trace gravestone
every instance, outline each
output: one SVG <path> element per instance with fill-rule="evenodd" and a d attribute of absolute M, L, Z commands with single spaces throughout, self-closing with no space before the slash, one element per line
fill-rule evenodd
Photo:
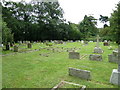
<path fill-rule="evenodd" d="M 117 50 L 113 50 L 113 54 L 108 55 L 108 61 L 111 62 L 118 63 L 118 51 Z"/>
<path fill-rule="evenodd" d="M 103 45 L 105 46 L 109 46 L 109 43 L 108 42 L 104 42 Z"/>
<path fill-rule="evenodd" d="M 92 79 L 91 78 L 91 76 L 90 71 L 78 69 L 69 67 L 69 75 L 77 77 L 88 80 Z"/>
<path fill-rule="evenodd" d="M 18 46 L 16 44 L 14 47 L 14 52 L 18 52 Z"/>
<path fill-rule="evenodd" d="M 81 41 L 82 45 L 84 42 L 82 39 Z"/>
<path fill-rule="evenodd" d="M 6 50 L 10 50 L 10 45 L 8 44 L 6 44 Z"/>
<path fill-rule="evenodd" d="M 77 52 L 72 51 L 74 52 L 69 52 L 69 59 L 80 59 L 80 54 Z"/>
<path fill-rule="evenodd" d="M 97 35 L 97 40 L 96 47 L 94 49 L 94 53 L 103 53 L 103 51 L 99 46 L 99 35 Z"/>
<path fill-rule="evenodd" d="M 89 60 L 102 61 L 102 55 L 91 54 L 89 57 Z"/>
<path fill-rule="evenodd" d="M 32 44 L 30 43 L 28 43 L 28 48 L 32 48 Z"/>
<path fill-rule="evenodd" d="M 110 83 L 117 85 L 119 85 L 120 87 L 120 46 L 119 44 L 118 57 L 118 69 L 113 69 L 110 79 Z"/>

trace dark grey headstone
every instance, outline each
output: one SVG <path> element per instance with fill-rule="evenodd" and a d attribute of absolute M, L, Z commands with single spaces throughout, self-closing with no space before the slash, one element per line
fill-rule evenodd
<path fill-rule="evenodd" d="M 28 48 L 32 48 L 32 44 L 30 43 L 28 43 Z"/>
<path fill-rule="evenodd" d="M 77 77 L 88 80 L 92 79 L 91 78 L 91 76 L 90 71 L 78 69 L 69 67 L 69 75 Z"/>

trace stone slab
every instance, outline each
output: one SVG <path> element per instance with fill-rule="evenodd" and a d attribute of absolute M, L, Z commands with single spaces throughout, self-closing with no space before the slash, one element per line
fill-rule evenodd
<path fill-rule="evenodd" d="M 119 85 L 120 87 L 120 81 L 119 83 L 120 79 L 119 81 L 120 77 L 120 71 L 119 73 L 117 69 L 113 69 L 110 79 L 110 83 L 117 85 Z"/>
<path fill-rule="evenodd" d="M 103 50 L 101 48 L 95 47 L 94 49 L 94 53 L 101 53 L 99 54 L 103 53 Z"/>
<path fill-rule="evenodd" d="M 78 69 L 69 67 L 69 75 L 77 77 L 88 80 L 92 79 L 91 78 L 91 76 L 90 71 Z"/>
<path fill-rule="evenodd" d="M 89 60 L 102 61 L 102 55 L 91 54 L 90 56 L 89 54 Z"/>
<path fill-rule="evenodd" d="M 77 52 L 69 52 L 69 59 L 80 59 L 80 54 Z"/>

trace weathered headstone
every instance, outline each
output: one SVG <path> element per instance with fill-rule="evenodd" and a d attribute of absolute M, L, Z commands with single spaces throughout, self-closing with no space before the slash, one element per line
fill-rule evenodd
<path fill-rule="evenodd" d="M 91 78 L 91 76 L 90 71 L 78 69 L 69 67 L 69 75 L 77 77 L 88 80 L 92 79 Z"/>
<path fill-rule="evenodd" d="M 77 52 L 69 52 L 69 58 L 72 59 L 80 59 L 80 54 Z"/>
<path fill-rule="evenodd" d="M 89 60 L 102 61 L 102 55 L 91 54 L 89 57 Z"/>
<path fill-rule="evenodd" d="M 97 35 L 97 40 L 96 47 L 94 49 L 94 53 L 103 53 L 103 51 L 99 46 L 99 35 Z"/>
<path fill-rule="evenodd" d="M 18 52 L 18 46 L 16 44 L 14 47 L 14 52 Z"/>
<path fill-rule="evenodd" d="M 32 48 L 32 44 L 30 43 L 28 43 L 28 48 Z"/>
<path fill-rule="evenodd" d="M 117 50 L 113 50 L 113 54 L 108 55 L 108 61 L 111 62 L 118 63 L 118 51 Z"/>

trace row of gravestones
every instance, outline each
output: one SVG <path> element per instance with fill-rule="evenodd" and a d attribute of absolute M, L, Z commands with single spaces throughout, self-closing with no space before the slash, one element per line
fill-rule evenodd
<path fill-rule="evenodd" d="M 69 68 L 69 75 L 75 76 L 78 77 L 89 80 L 91 79 L 91 76 L 90 71 L 78 69 L 73 68 Z M 117 81 L 120 79 L 120 69 L 119 71 L 117 69 L 113 69 L 113 71 L 110 78 L 110 83 L 117 85 L 120 85 L 120 82 Z M 77 52 L 69 52 L 69 58 L 72 59 L 80 59 L 80 54 Z M 102 60 L 102 56 L 100 55 L 90 55 L 89 58 L 90 60 L 94 60 L 101 61 Z M 112 60 L 117 59 L 117 61 L 118 63 L 118 59 L 117 56 L 118 58 L 118 54 L 114 51 L 114 53 L 115 57 L 113 57 L 114 59 Z M 119 65 L 119 70 L 120 68 L 120 67 Z"/>
<path fill-rule="evenodd" d="M 18 52 L 18 46 L 16 45 L 14 45 L 13 50 L 14 48 L 14 52 Z M 10 50 L 10 45 L 8 43 L 6 46 L 6 50 Z M 27 46 L 28 48 L 32 48 L 32 44 L 30 43 L 28 43 Z"/>
<path fill-rule="evenodd" d="M 119 52 L 114 50 L 112 55 L 108 55 L 108 60 L 111 62 L 117 62 L 119 64 L 118 67 L 119 65 L 118 69 L 113 69 L 113 71 L 110 78 L 110 83 L 117 85 L 120 85 L 120 80 L 119 82 L 120 76 L 120 59 L 118 62 L 119 57 L 118 59 L 119 56 L 118 55 L 120 55 L 120 52 L 119 54 L 117 53 Z M 91 79 L 91 76 L 90 71 L 78 69 L 73 68 L 69 68 L 69 75 L 75 76 L 78 77 L 89 80 Z M 89 57 L 89 60 L 93 60 L 102 61 L 102 55 L 95 54 L 91 54 Z M 80 54 L 77 52 L 69 52 L 69 58 L 72 59 L 80 59 Z M 97 43 L 95 48 L 94 49 L 94 53 L 103 53 L 103 51 L 99 46 L 99 36 L 97 36 Z"/>

